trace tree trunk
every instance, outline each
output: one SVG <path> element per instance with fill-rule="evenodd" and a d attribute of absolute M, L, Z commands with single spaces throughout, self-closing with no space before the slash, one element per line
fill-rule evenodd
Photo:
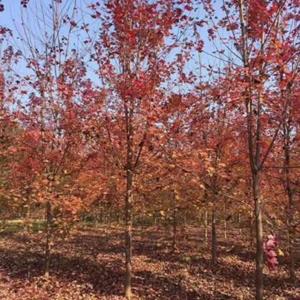
<path fill-rule="evenodd" d="M 226 241 L 227 237 L 227 218 L 226 213 L 227 215 L 226 206 L 226 200 L 224 203 L 224 238 Z"/>
<path fill-rule="evenodd" d="M 177 245 L 177 219 L 176 212 L 176 208 L 177 207 L 173 208 L 173 218 L 172 222 L 173 228 L 173 234 L 172 238 L 173 236 L 172 243 L 172 250 L 175 251 L 176 251 Z"/>
<path fill-rule="evenodd" d="M 241 223 L 241 215 L 239 211 L 238 216 L 238 224 L 239 234 L 241 235 L 242 234 Z"/>
<path fill-rule="evenodd" d="M 247 133 L 250 166 L 252 177 L 252 186 L 255 209 L 254 215 L 255 217 L 256 239 L 256 300 L 263 300 L 263 233 L 262 214 L 260 192 L 260 177 L 263 161 L 261 163 L 261 142 L 260 138 L 261 132 L 261 115 L 261 95 L 259 95 L 256 105 L 253 102 L 252 92 L 253 82 L 252 76 L 248 76 L 247 79 L 250 87 L 247 90 L 245 102 L 246 109 Z M 246 5 L 245 5 L 244 0 L 239 0 L 239 6 L 241 37 L 241 52 L 245 69 L 249 67 L 249 51 L 247 27 L 248 27 L 246 15 L 248 14 Z"/>
<path fill-rule="evenodd" d="M 205 240 L 207 246 L 208 244 L 208 210 L 206 210 L 205 213 L 204 226 L 205 224 Z"/>
<path fill-rule="evenodd" d="M 262 211 L 260 195 L 260 174 L 257 172 L 253 174 L 253 194 L 255 206 L 255 219 L 256 241 L 256 300 L 263 300 L 263 268 L 264 264 L 263 255 L 263 230 L 262 215 Z"/>
<path fill-rule="evenodd" d="M 51 226 L 52 221 L 51 204 L 49 201 L 47 201 L 46 206 L 46 237 L 45 256 L 45 272 L 44 274 L 47 278 L 49 275 L 50 263 L 51 245 Z"/>
<path fill-rule="evenodd" d="M 295 268 L 294 245 L 295 234 L 294 225 L 294 198 L 293 191 L 291 186 L 290 169 L 290 134 L 291 130 L 290 110 L 287 111 L 288 116 L 283 125 L 284 139 L 284 162 L 285 184 L 285 190 L 288 198 L 287 217 L 288 237 L 289 259 L 289 274 L 291 281 L 296 281 Z"/>
<path fill-rule="evenodd" d="M 172 251 L 175 252 L 177 248 L 177 215 L 176 198 L 176 191 L 174 191 L 173 208 L 172 226 L 173 227 L 172 244 Z"/>
<path fill-rule="evenodd" d="M 187 216 L 186 210 L 184 210 L 183 221 L 183 226 L 182 230 L 183 238 L 184 242 L 186 242 L 188 238 L 186 232 L 187 234 L 187 229 L 186 231 L 187 225 L 187 218 L 186 214 Z"/>
<path fill-rule="evenodd" d="M 250 246 L 252 249 L 253 245 L 253 242 L 255 237 L 254 236 L 254 212 L 252 211 L 250 215 L 249 223 L 250 237 Z"/>
<path fill-rule="evenodd" d="M 125 280 L 125 296 L 127 300 L 131 300 L 132 296 L 132 229 L 133 217 L 132 213 L 133 197 L 133 151 L 133 126 L 132 121 L 133 113 L 133 109 L 131 106 L 129 109 L 126 102 L 124 105 L 125 110 L 126 128 L 127 156 L 126 154 L 126 184 L 125 207 L 125 267 L 126 271 Z"/>
<path fill-rule="evenodd" d="M 217 262 L 217 243 L 216 226 L 216 220 L 215 209 L 214 204 L 212 208 L 211 223 L 211 235 L 212 239 L 211 252 L 212 264 L 213 268 L 216 264 Z"/>
<path fill-rule="evenodd" d="M 127 172 L 127 185 L 125 201 L 125 218 L 126 226 L 125 241 L 126 249 L 125 253 L 126 263 L 126 269 L 125 290 L 125 295 L 126 299 L 130 300 L 132 296 L 131 286 L 132 276 L 132 208 L 133 192 L 132 194 L 133 178 L 132 173 L 129 169 Z"/>
<path fill-rule="evenodd" d="M 293 209 L 294 210 L 293 196 L 289 194 L 288 216 L 288 227 L 289 253 L 289 271 L 290 279 L 293 281 L 297 280 L 296 279 L 295 266 L 295 254 L 294 252 L 295 248 L 294 246 L 295 242 L 295 238 L 294 219 Z"/>
<path fill-rule="evenodd" d="M 31 229 L 31 224 L 30 220 L 31 216 L 31 207 L 29 202 L 28 200 L 26 215 L 26 230 L 28 234 L 30 233 Z"/>
<path fill-rule="evenodd" d="M 295 266 L 295 252 L 294 254 L 295 246 L 294 248 L 295 240 L 295 233 L 293 225 L 293 216 L 291 212 L 289 212 L 288 219 L 288 232 L 289 252 L 289 274 L 290 280 L 294 282 L 296 281 Z M 289 211 L 291 211 L 292 203 L 292 199 L 289 199 Z"/>

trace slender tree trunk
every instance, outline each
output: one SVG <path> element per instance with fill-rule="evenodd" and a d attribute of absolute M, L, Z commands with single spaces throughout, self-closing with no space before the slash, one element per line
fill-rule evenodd
<path fill-rule="evenodd" d="M 295 267 L 294 244 L 295 237 L 294 222 L 294 198 L 293 191 L 291 186 L 290 171 L 290 135 L 291 129 L 290 124 L 291 122 L 289 113 L 290 113 L 289 109 L 287 113 L 288 114 L 288 118 L 284 123 L 283 127 L 284 131 L 284 161 L 285 183 L 285 189 L 287 194 L 288 200 L 287 223 L 288 230 L 289 264 L 289 274 L 291 281 L 295 281 L 296 277 L 295 272 Z"/>
<path fill-rule="evenodd" d="M 172 249 L 174 251 L 176 251 L 177 245 L 177 220 L 176 207 L 174 207 L 173 210 L 173 218 L 172 222 L 173 228 L 173 232 Z"/>
<path fill-rule="evenodd" d="M 226 213 L 227 215 L 226 208 L 226 200 L 224 203 L 224 238 L 226 241 L 227 237 L 227 218 Z"/>
<path fill-rule="evenodd" d="M 187 239 L 188 238 L 186 232 L 187 234 L 187 215 L 186 210 L 184 210 L 184 214 L 183 218 L 184 216 L 183 225 L 183 231 L 182 229 L 183 235 L 183 240 L 186 241 Z"/>
<path fill-rule="evenodd" d="M 208 247 L 208 243 L 209 245 L 208 240 L 208 209 L 205 210 L 204 218 L 204 222 L 205 238 L 205 242 L 207 247 Z M 204 198 L 206 202 L 207 200 L 207 192 L 205 189 Z"/>
<path fill-rule="evenodd" d="M 293 207 L 293 200 L 292 198 L 290 199 L 289 197 L 289 204 L 288 223 L 288 232 L 289 252 L 289 274 L 291 281 L 295 282 L 296 278 L 295 271 L 295 252 L 294 254 L 295 248 L 295 231 L 293 225 L 293 212 L 292 214 Z"/>
<path fill-rule="evenodd" d="M 241 214 L 242 213 L 238 212 L 238 224 L 239 234 L 241 235 L 242 234 L 241 223 Z"/>
<path fill-rule="evenodd" d="M 207 246 L 208 244 L 208 210 L 205 211 L 205 216 L 203 217 L 205 217 L 204 221 L 205 229 L 205 241 Z"/>
<path fill-rule="evenodd" d="M 132 147 L 133 143 L 133 126 L 132 124 L 133 108 L 128 108 L 127 104 L 125 104 L 126 131 L 127 141 L 127 148 L 126 171 L 126 184 L 125 207 L 125 262 L 126 275 L 125 278 L 125 296 L 127 300 L 131 300 L 132 296 L 132 229 L 133 217 L 132 213 L 133 197 L 133 151 Z"/>
<path fill-rule="evenodd" d="M 261 110 L 260 99 L 257 104 L 256 134 L 255 147 L 255 152 L 252 152 L 254 158 L 252 164 L 253 165 L 252 172 L 253 192 L 253 196 L 255 207 L 255 221 L 256 243 L 256 300 L 263 300 L 263 268 L 264 264 L 263 249 L 263 223 L 262 219 L 263 217 L 262 210 L 262 206 L 260 193 L 261 187 L 261 170 L 260 153 L 261 149 L 260 138 L 261 125 L 260 120 L 260 112 Z"/>
<path fill-rule="evenodd" d="M 291 281 L 295 281 L 296 280 L 295 269 L 295 233 L 293 221 L 294 220 L 293 213 L 293 209 L 294 205 L 293 200 L 293 196 L 291 195 L 289 196 L 289 200 L 288 211 L 289 209 L 288 216 L 288 230 L 289 250 L 289 274 Z"/>
<path fill-rule="evenodd" d="M 212 241 L 211 250 L 212 266 L 215 266 L 217 262 L 217 243 L 216 226 L 216 217 L 214 204 L 212 208 L 211 223 L 211 233 Z"/>
<path fill-rule="evenodd" d="M 253 242 L 255 237 L 254 234 L 254 213 L 252 210 L 250 217 L 249 223 L 250 237 L 250 245 L 252 249 L 253 246 Z"/>
<path fill-rule="evenodd" d="M 253 194 L 255 206 L 255 219 L 256 241 L 256 300 L 263 300 L 263 268 L 264 264 L 263 255 L 263 231 L 262 214 L 262 210 L 260 196 L 260 173 L 253 173 Z"/>
<path fill-rule="evenodd" d="M 252 76 L 248 76 L 249 87 L 247 91 L 245 102 L 246 109 L 247 131 L 249 158 L 250 166 L 252 177 L 252 186 L 255 209 L 254 214 L 255 218 L 256 238 L 256 300 L 263 300 L 263 232 L 262 213 L 260 193 L 260 177 L 262 165 L 260 160 L 261 150 L 261 142 L 260 138 L 261 132 L 261 122 L 260 118 L 261 110 L 261 95 L 259 95 L 256 105 L 253 102 L 252 92 L 253 82 Z M 249 68 L 249 56 L 247 24 L 247 7 L 244 0 L 239 0 L 240 27 L 241 31 L 241 50 L 244 67 Z M 253 111 L 256 107 L 256 112 Z"/>
<path fill-rule="evenodd" d="M 127 185 L 125 203 L 125 215 L 126 229 L 125 238 L 126 250 L 125 254 L 126 258 L 126 269 L 125 290 L 125 295 L 126 299 L 130 300 L 132 296 L 131 288 L 132 274 L 132 205 L 133 195 L 132 190 L 133 182 L 132 173 L 129 169 L 127 172 Z"/>
<path fill-rule="evenodd" d="M 28 234 L 30 233 L 31 229 L 30 219 L 31 215 L 31 207 L 29 202 L 28 200 L 26 215 L 26 230 Z"/>
<path fill-rule="evenodd" d="M 173 230 L 172 241 L 172 251 L 175 252 L 177 248 L 177 214 L 176 197 L 176 191 L 174 191 L 173 208 L 172 226 Z"/>
<path fill-rule="evenodd" d="M 51 226 L 52 220 L 51 203 L 48 201 L 47 200 L 46 207 L 46 237 L 45 256 L 45 276 L 48 277 L 49 275 L 50 263 L 51 245 Z"/>
<path fill-rule="evenodd" d="M 103 221 L 103 210 L 100 204 L 100 201 L 98 201 L 98 204 L 97 215 L 95 219 L 96 219 L 96 227 L 99 227 L 99 225 L 102 225 Z"/>

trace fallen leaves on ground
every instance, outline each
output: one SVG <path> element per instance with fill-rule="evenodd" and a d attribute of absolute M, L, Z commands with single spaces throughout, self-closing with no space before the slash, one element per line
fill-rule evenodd
<path fill-rule="evenodd" d="M 43 266 L 44 262 L 43 249 L 43 235 L 18 233 L 7 235 L 3 234 L 0 238 L 0 299 L 13 300 L 18 299 L 27 300 L 91 300 L 102 299 L 117 300 L 123 299 L 124 261 L 123 230 L 119 227 L 110 228 L 102 227 L 98 229 L 77 229 L 66 241 L 57 241 L 53 248 L 51 260 L 51 272 L 49 277 L 43 276 Z M 136 299 L 176 299 L 180 300 L 207 299 L 254 299 L 254 274 L 255 266 L 253 249 L 249 249 L 247 243 L 241 244 L 234 239 L 234 234 L 226 240 L 220 240 L 218 266 L 211 268 L 209 249 L 201 238 L 202 232 L 195 228 L 191 228 L 186 236 L 179 239 L 178 251 L 172 253 L 170 232 L 157 228 L 149 228 L 145 230 L 136 230 L 134 237 L 134 256 L 133 263 L 134 267 L 133 290 Z M 265 271 L 265 299 L 299 299 L 300 295 L 299 289 L 288 281 L 287 276 L 286 266 L 282 264 L 276 272 Z"/>

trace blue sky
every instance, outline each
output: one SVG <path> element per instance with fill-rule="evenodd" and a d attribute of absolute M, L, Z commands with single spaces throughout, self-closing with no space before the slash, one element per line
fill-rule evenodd
<path fill-rule="evenodd" d="M 22 10 L 25 15 L 33 16 L 41 12 L 36 10 L 40 4 L 46 5 L 52 1 L 48 0 L 30 0 L 29 3 L 28 8 L 23 8 L 20 4 L 20 0 L 0 0 L 0 3 L 3 3 L 5 7 L 5 11 L 0 14 L 0 25 L 7 27 L 13 30 L 15 37 L 17 34 L 16 29 L 21 29 L 22 19 Z M 222 63 L 212 56 L 213 54 L 214 47 L 208 39 L 207 35 L 207 31 L 208 30 L 204 29 L 200 31 L 200 35 L 204 42 L 205 46 L 204 51 L 205 49 L 206 53 L 201 53 L 200 58 L 202 63 L 206 65 L 212 64 L 216 66 Z M 198 53 L 194 53 L 194 61 L 191 61 L 186 67 L 186 72 L 193 71 L 197 74 L 200 72 L 197 69 L 199 65 L 199 57 Z M 31 19 L 26 19 L 26 24 L 32 27 L 33 30 L 37 30 L 38 33 L 38 25 L 34 18 L 29 18 Z M 80 4 L 82 8 L 85 8 L 89 2 L 94 2 L 91 0 L 77 0 Z M 199 9 L 197 13 L 200 18 L 204 17 L 204 12 Z M 93 79 L 96 78 L 92 72 L 88 75 Z M 75 0 L 69 0 L 69 3 L 74 3 Z M 74 47 L 76 47 L 76 43 L 74 43 Z M 201 71 L 205 74 L 205 70 Z M 68 1 L 64 2 L 67 3 Z"/>
<path fill-rule="evenodd" d="M 2 0 L 1 3 L 4 4 L 5 10 L 5 11 L 1 13 L 0 18 L 0 25 L 3 26 L 8 27 L 12 29 L 14 26 L 13 18 L 17 20 L 20 20 L 20 10 L 21 12 L 20 0 Z"/>

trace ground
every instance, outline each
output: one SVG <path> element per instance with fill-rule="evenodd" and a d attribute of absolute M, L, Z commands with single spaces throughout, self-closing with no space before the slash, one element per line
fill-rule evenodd
<path fill-rule="evenodd" d="M 124 272 L 123 235 L 121 227 L 102 227 L 97 229 L 87 228 L 76 229 L 65 241 L 56 241 L 53 247 L 50 276 L 46 279 L 43 275 L 44 258 L 43 253 L 44 238 L 43 233 L 28 234 L 23 232 L 7 233 L 3 232 L 0 236 L 0 299 L 11 300 L 21 299 L 26 300 L 67 300 L 122 299 Z M 204 233 L 196 228 L 189 228 L 184 236 L 179 236 L 178 250 L 172 253 L 170 232 L 162 228 L 137 228 L 134 233 L 134 267 L 133 290 L 136 299 L 170 299 L 174 300 L 197 299 L 254 299 L 254 252 L 247 241 L 241 241 L 242 235 L 234 231 L 229 231 L 227 239 L 223 239 L 223 232 L 219 238 L 219 255 L 218 264 L 213 273 L 210 264 L 209 248 L 203 239 Z M 270 272 L 265 268 L 265 299 L 284 299 L 293 300 L 300 299 L 300 289 L 296 285 L 289 282 L 283 257 L 278 271 Z"/>

